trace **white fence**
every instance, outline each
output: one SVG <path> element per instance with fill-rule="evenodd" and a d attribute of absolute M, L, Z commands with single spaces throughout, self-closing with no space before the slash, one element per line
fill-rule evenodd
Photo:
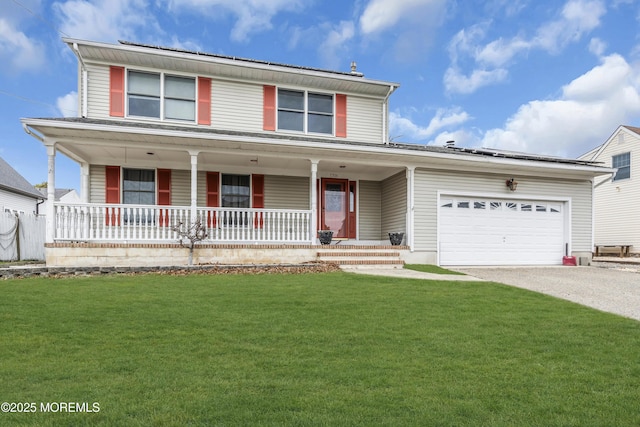
<path fill-rule="evenodd" d="M 54 239 L 58 241 L 178 241 L 180 235 L 173 229 L 182 223 L 183 229 L 191 226 L 191 208 L 182 206 L 149 206 L 114 204 L 55 204 L 55 230 Z M 207 237 L 204 241 L 217 242 L 311 242 L 312 236 L 310 229 L 311 210 L 246 209 L 242 208 L 197 208 L 196 217 L 206 229 Z"/>
<path fill-rule="evenodd" d="M 0 212 L 0 260 L 5 261 L 28 260 L 45 260 L 45 254 L 44 248 L 46 229 L 46 222 L 45 217 L 31 214 L 22 214 L 16 215 L 12 213 Z"/>

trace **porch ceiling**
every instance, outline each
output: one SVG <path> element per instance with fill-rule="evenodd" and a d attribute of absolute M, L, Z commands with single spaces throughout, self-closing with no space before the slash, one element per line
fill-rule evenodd
<path fill-rule="evenodd" d="M 346 177 L 374 180 L 381 180 L 404 170 L 406 166 L 426 169 L 536 176 L 570 179 L 590 179 L 596 176 L 611 173 L 612 169 L 585 164 L 490 155 L 431 147 L 395 144 L 389 145 L 363 143 L 355 141 L 281 134 L 237 132 L 186 126 L 176 126 L 76 118 L 78 119 L 22 119 L 27 132 L 33 131 L 45 143 L 56 143 L 57 150 L 77 161 L 92 164 L 119 164 L 140 167 L 156 167 L 178 169 L 191 169 L 189 152 L 198 152 L 198 166 L 199 170 L 262 171 L 258 173 L 306 176 L 310 174 L 310 160 L 319 161 L 318 176 Z"/>
<path fill-rule="evenodd" d="M 262 141 L 250 141 L 249 139 L 215 138 L 155 134 L 149 133 L 108 131 L 93 129 L 73 129 L 48 125 L 31 126 L 48 140 L 56 143 L 56 150 L 76 161 L 90 164 L 117 165 L 136 167 L 182 169 L 188 171 L 191 167 L 190 152 L 198 152 L 198 169 L 246 173 L 259 171 L 260 173 L 296 176 L 309 176 L 311 159 L 319 161 L 318 170 L 319 176 L 346 177 L 373 180 L 382 180 L 405 169 L 401 164 L 391 165 L 385 156 L 376 155 L 364 156 L 360 153 L 337 151 L 337 145 L 325 148 L 293 144 L 289 141 L 270 140 L 266 138 Z"/>

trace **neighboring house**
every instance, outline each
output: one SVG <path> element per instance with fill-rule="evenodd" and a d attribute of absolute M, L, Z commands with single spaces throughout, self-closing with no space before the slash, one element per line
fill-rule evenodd
<path fill-rule="evenodd" d="M 2 212 L 21 213 L 33 214 L 44 213 L 40 210 L 42 202 L 47 198 L 40 193 L 22 176 L 2 158 L 0 158 L 0 206 Z"/>
<path fill-rule="evenodd" d="M 54 194 L 55 202 L 76 204 L 82 202 L 80 196 L 75 189 L 62 189 L 56 188 Z M 40 207 L 41 212 L 43 215 L 46 211 L 49 200 L 45 200 L 43 204 Z M 46 198 L 48 189 L 45 187 L 43 188 L 38 188 L 38 191 Z"/>
<path fill-rule="evenodd" d="M 594 244 L 598 246 L 613 245 L 631 245 L 631 252 L 640 253 L 640 218 L 637 207 L 640 196 L 640 128 L 628 126 L 619 126 L 611 136 L 601 145 L 580 157 L 580 159 L 597 162 L 617 170 L 613 176 L 601 177 L 596 178 L 594 185 Z"/>
<path fill-rule="evenodd" d="M 389 243 L 388 232 L 405 232 L 404 244 L 397 249 L 406 262 L 440 264 L 560 264 L 564 254 L 590 258 L 592 247 L 592 180 L 612 171 L 589 162 L 487 150 L 391 143 L 388 137 L 388 100 L 399 84 L 366 78 L 360 73 L 331 71 L 123 42 L 117 45 L 71 39 L 63 39 L 79 60 L 79 118 L 22 118 L 24 129 L 46 145 L 49 165 L 48 187 L 55 188 L 55 158 L 59 152 L 80 163 L 82 203 L 62 203 L 48 206 L 47 264 L 54 265 L 165 265 L 186 262 L 186 253 L 177 246 L 176 225 L 189 226 L 199 220 L 209 234 L 195 255 L 197 263 L 259 263 L 315 261 L 319 256 L 318 230 L 333 230 L 333 243 L 344 251 L 384 250 Z"/>

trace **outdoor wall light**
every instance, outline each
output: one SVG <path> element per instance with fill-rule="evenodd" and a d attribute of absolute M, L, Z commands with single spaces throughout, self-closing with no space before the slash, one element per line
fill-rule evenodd
<path fill-rule="evenodd" d="M 506 180 L 506 186 L 512 191 L 516 191 L 516 190 L 518 183 L 514 178 L 509 178 L 511 179 Z"/>

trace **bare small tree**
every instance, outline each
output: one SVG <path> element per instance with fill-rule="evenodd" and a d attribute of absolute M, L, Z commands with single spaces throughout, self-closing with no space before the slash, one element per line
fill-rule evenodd
<path fill-rule="evenodd" d="M 189 248 L 189 266 L 193 265 L 193 253 L 195 244 L 207 238 L 208 236 L 205 227 L 199 219 L 196 219 L 190 226 L 184 222 L 180 222 L 176 225 L 172 227 L 172 231 L 176 232 L 179 236 L 179 243 L 183 246 Z"/>

